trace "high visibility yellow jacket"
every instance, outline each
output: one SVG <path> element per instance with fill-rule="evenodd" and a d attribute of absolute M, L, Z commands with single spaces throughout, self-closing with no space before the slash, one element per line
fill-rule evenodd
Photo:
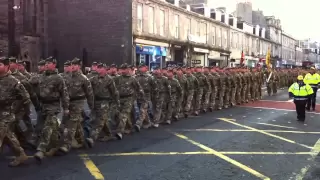
<path fill-rule="evenodd" d="M 312 87 L 314 88 L 318 88 L 318 87 L 320 83 L 320 75 L 317 73 L 313 74 L 309 73 L 305 75 L 304 79 L 304 83 L 308 84 Z"/>
<path fill-rule="evenodd" d="M 295 82 L 290 86 L 288 91 L 289 93 L 289 97 L 293 97 L 295 101 L 296 100 L 306 100 L 314 93 L 312 87 L 308 84 L 302 83 L 304 82 L 300 83 Z"/>

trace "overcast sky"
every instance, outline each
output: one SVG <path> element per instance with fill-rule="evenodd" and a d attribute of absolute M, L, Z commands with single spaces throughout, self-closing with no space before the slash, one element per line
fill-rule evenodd
<path fill-rule="evenodd" d="M 284 31 L 296 38 L 303 39 L 310 38 L 319 42 L 320 40 L 320 23 L 319 19 L 320 9 L 320 0 L 247 0 L 252 2 L 253 8 L 254 10 L 258 9 L 258 8 L 264 12 L 264 15 L 273 15 L 280 19 Z M 244 0 L 213 0 L 218 8 L 220 6 L 225 6 L 228 12 L 233 12 L 236 7 L 236 3 L 246 1 Z"/>

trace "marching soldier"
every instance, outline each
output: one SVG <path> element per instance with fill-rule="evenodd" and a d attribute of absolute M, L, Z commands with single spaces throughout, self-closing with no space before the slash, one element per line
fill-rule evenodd
<path fill-rule="evenodd" d="M 9 165 L 12 166 L 17 166 L 25 162 L 28 158 L 20 144 L 14 132 L 14 125 L 16 120 L 12 111 L 13 102 L 14 103 L 18 102 L 20 104 L 16 104 L 16 107 L 21 107 L 28 108 L 30 103 L 30 97 L 28 93 L 22 84 L 17 79 L 10 75 L 9 68 L 9 58 L 0 58 L 0 83 L 1 87 L 0 96 L 0 103 L 1 107 L 0 112 L 0 148 L 5 145 L 9 145 L 9 146 L 14 153 L 16 157 Z M 18 111 L 21 109 L 17 108 L 14 110 Z"/>

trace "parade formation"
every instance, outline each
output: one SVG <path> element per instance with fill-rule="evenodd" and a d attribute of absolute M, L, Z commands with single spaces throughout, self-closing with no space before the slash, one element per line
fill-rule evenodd
<path fill-rule="evenodd" d="M 17 157 L 8 165 L 17 166 L 25 162 L 28 158 L 23 148 L 32 148 L 36 150 L 34 157 L 40 164 L 45 157 L 49 157 L 59 154 L 66 155 L 71 149 L 88 148 L 93 148 L 96 141 L 102 141 L 121 140 L 124 135 L 150 128 L 157 128 L 161 125 L 169 125 L 173 122 L 181 120 L 190 116 L 197 116 L 201 113 L 205 113 L 228 108 L 261 99 L 263 94 L 262 88 L 266 85 L 268 96 L 275 95 L 278 89 L 288 88 L 296 82 L 298 76 L 307 77 L 310 70 L 297 69 L 270 69 L 241 67 L 233 68 L 205 67 L 178 67 L 173 65 L 163 69 L 156 69 L 150 73 L 148 66 L 143 64 L 136 67 L 127 64 L 123 64 L 118 67 L 114 64 L 108 66 L 101 63 L 94 62 L 88 75 L 83 73 L 81 60 L 77 58 L 64 63 L 64 72 L 59 74 L 56 65 L 57 61 L 52 56 L 38 63 L 38 74 L 31 74 L 26 71 L 24 62 L 16 59 L 4 57 L 0 59 L 0 84 L 1 88 L 0 95 L 0 148 L 7 144 Z M 30 115 L 32 105 L 37 113 L 37 123 L 33 125 Z M 313 100 L 306 110 L 314 110 Z M 90 112 L 84 110 L 87 103 Z M 59 113 L 63 114 L 62 119 L 57 118 Z M 314 86 L 319 86 L 317 82 Z M 295 93 L 290 94 L 294 97 Z"/>

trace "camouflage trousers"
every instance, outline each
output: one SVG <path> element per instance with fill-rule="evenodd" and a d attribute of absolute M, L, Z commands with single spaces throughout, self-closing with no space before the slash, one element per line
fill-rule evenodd
<path fill-rule="evenodd" d="M 149 117 L 148 110 L 150 105 L 152 104 L 150 99 L 151 99 L 150 97 L 146 97 L 146 99 L 144 100 L 138 99 L 137 101 L 139 108 L 140 112 L 139 114 L 139 118 L 136 122 L 136 126 L 137 125 L 141 127 L 144 124 L 149 124 L 151 123 Z"/>
<path fill-rule="evenodd" d="M 22 109 L 21 111 L 16 114 L 15 113 L 15 118 L 18 123 L 15 124 L 17 125 L 15 129 L 16 129 L 15 132 L 20 142 L 24 142 L 26 141 L 33 135 L 34 131 L 34 127 L 31 121 L 30 114 L 30 110 Z M 26 129 L 24 130 L 21 125 L 25 125 Z"/>
<path fill-rule="evenodd" d="M 80 144 L 84 144 L 85 140 L 84 139 L 84 134 L 82 124 L 81 124 L 83 120 L 82 113 L 82 112 L 84 108 L 84 101 L 83 100 L 79 101 L 72 101 L 70 102 L 69 115 L 67 122 L 62 122 L 65 123 L 65 127 L 67 130 L 67 134 L 64 134 L 64 145 L 65 145 L 70 148 L 71 148 L 72 143 L 76 143 L 77 142 Z"/>
<path fill-rule="evenodd" d="M 257 87 L 257 96 L 256 94 L 257 99 L 261 99 L 262 97 L 262 84 L 261 83 L 259 84 L 258 82 Z"/>
<path fill-rule="evenodd" d="M 169 120 L 171 120 L 173 112 L 173 105 L 175 102 L 176 98 L 176 94 L 174 93 L 175 94 L 171 94 L 171 98 L 170 99 L 169 95 L 166 95 L 164 99 L 163 106 L 162 104 L 162 109 L 161 122 Z"/>
<path fill-rule="evenodd" d="M 201 109 L 203 110 L 207 110 L 209 106 L 211 91 L 211 89 L 206 89 L 208 90 L 204 90 L 203 94 L 202 99 Z"/>
<path fill-rule="evenodd" d="M 193 103 L 194 94 L 194 90 L 188 90 L 188 94 L 187 92 L 186 97 L 184 111 L 185 113 L 189 113 L 191 109 L 192 101 Z"/>
<path fill-rule="evenodd" d="M 197 92 L 194 92 L 194 98 L 195 96 L 194 101 L 194 109 L 195 111 L 199 111 L 201 107 L 203 93 L 204 89 L 200 87 L 199 88 Z"/>
<path fill-rule="evenodd" d="M 252 84 L 247 84 L 247 88 L 246 97 L 246 101 L 250 101 L 251 99 L 251 90 Z"/>
<path fill-rule="evenodd" d="M 224 96 L 224 106 L 225 108 L 229 107 L 230 103 L 230 94 L 231 90 L 228 86 L 228 88 L 226 88 Z"/>
<path fill-rule="evenodd" d="M 235 95 L 236 93 L 236 99 L 235 97 L 236 101 L 236 104 L 241 104 L 242 103 L 241 92 L 243 87 L 239 86 L 237 88 L 236 86 L 236 91 Z"/>
<path fill-rule="evenodd" d="M 256 83 L 252 83 L 250 88 L 251 94 L 250 92 L 251 96 L 251 100 L 255 100 L 256 99 L 257 91 L 257 84 Z"/>
<path fill-rule="evenodd" d="M 14 153 L 17 157 L 18 156 L 24 153 L 24 151 L 22 147 L 21 147 L 16 135 L 15 136 L 14 130 L 16 125 L 14 122 L 10 122 L 10 120 L 12 121 L 14 121 L 14 116 L 10 115 L 11 117 L 8 118 L 11 119 L 7 122 L 6 121 L 6 120 L 2 118 L 0 124 L 0 150 L 3 146 L 4 145 L 8 145 Z"/>
<path fill-rule="evenodd" d="M 118 122 L 118 114 L 116 113 L 117 111 L 116 103 L 112 102 L 110 102 L 109 105 L 108 121 L 109 125 L 110 123 L 110 128 L 114 130 L 114 128 L 115 130 L 118 123 L 117 120 Z"/>
<path fill-rule="evenodd" d="M 132 119 L 132 113 L 134 98 L 133 96 L 128 96 L 124 97 L 120 97 L 120 106 L 118 118 L 118 123 L 116 131 L 118 133 L 122 133 L 124 132 L 127 125 L 127 123 L 131 123 L 132 122 L 128 122 Z"/>
<path fill-rule="evenodd" d="M 213 109 L 217 108 L 215 107 L 216 105 L 217 91 L 217 87 L 216 87 L 211 91 L 210 98 L 209 107 Z"/>
<path fill-rule="evenodd" d="M 41 112 L 43 113 L 42 115 L 44 119 L 44 123 L 42 131 L 40 137 L 39 144 L 37 148 L 38 151 L 46 152 L 49 149 L 58 147 L 59 143 L 59 125 L 57 115 L 59 113 L 51 112 Z"/>
<path fill-rule="evenodd" d="M 180 98 L 178 98 L 178 99 L 175 106 L 176 106 L 176 110 L 177 111 L 173 112 L 173 114 L 177 114 L 178 115 L 183 112 L 184 112 L 185 103 L 186 99 L 185 95 L 185 91 L 183 89 L 183 91 Z"/>
<path fill-rule="evenodd" d="M 92 111 L 93 118 L 92 127 L 92 131 L 90 136 L 93 140 L 97 140 L 99 136 L 102 131 L 104 132 L 106 136 L 112 136 L 111 130 L 109 126 L 108 120 L 109 112 L 109 106 L 110 102 L 108 101 L 95 101 L 94 108 L 93 113 Z"/>
<path fill-rule="evenodd" d="M 218 108 L 222 108 L 224 104 L 224 100 L 225 92 L 225 90 L 226 92 L 225 87 L 221 87 L 223 88 L 219 89 L 218 96 L 218 100 L 219 104 L 218 102 Z"/>
<path fill-rule="evenodd" d="M 236 96 L 237 88 L 235 87 L 231 87 L 230 92 L 230 103 L 232 106 L 236 105 Z"/>
<path fill-rule="evenodd" d="M 241 90 L 241 103 L 244 103 L 248 101 L 247 98 L 247 89 L 248 87 L 246 83 L 245 86 L 244 84 Z"/>
<path fill-rule="evenodd" d="M 267 85 L 267 91 L 268 95 L 271 95 L 271 93 L 276 94 L 277 92 L 277 82 L 268 82 Z"/>
<path fill-rule="evenodd" d="M 153 104 L 155 104 L 154 111 L 155 111 L 154 116 L 154 123 L 158 124 L 159 123 L 160 123 L 162 115 L 163 111 L 162 113 L 162 108 L 165 98 L 166 94 L 165 92 L 161 92 L 160 94 L 159 92 L 159 98 L 157 99 L 155 99 Z"/>

